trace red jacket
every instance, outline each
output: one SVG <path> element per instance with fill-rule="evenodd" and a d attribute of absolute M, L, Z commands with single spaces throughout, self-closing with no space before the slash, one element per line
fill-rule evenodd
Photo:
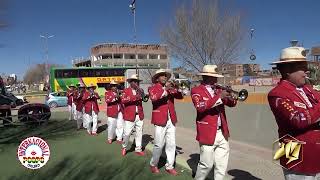
<path fill-rule="evenodd" d="M 197 133 L 196 139 L 202 144 L 213 145 L 215 140 L 217 129 L 218 118 L 220 114 L 222 132 L 226 140 L 230 137 L 229 132 L 228 125 L 226 117 L 224 104 L 230 107 L 234 107 L 237 103 L 237 101 L 233 99 L 227 98 L 221 99 L 222 103 L 220 103 L 214 107 L 213 106 L 217 103 L 220 98 L 220 95 L 222 91 L 221 89 L 216 89 L 215 92 L 216 93 L 213 98 L 206 88 L 204 84 L 199 85 L 199 86 L 192 88 L 191 93 L 193 103 L 197 111 L 196 123 Z"/>
<path fill-rule="evenodd" d="M 124 107 L 123 114 L 123 119 L 129 121 L 133 122 L 135 121 L 136 113 L 136 107 L 138 107 L 138 113 L 140 120 L 144 120 L 144 116 L 142 104 L 142 99 L 140 95 L 139 94 L 135 95 L 133 95 L 132 88 L 130 87 L 125 89 L 124 88 L 121 98 L 121 103 L 122 103 Z"/>
<path fill-rule="evenodd" d="M 83 96 L 85 92 L 85 90 L 81 91 L 77 91 L 77 95 L 74 99 L 76 106 L 76 110 L 80 112 L 82 112 L 83 106 L 84 108 L 84 103 L 82 99 Z"/>
<path fill-rule="evenodd" d="M 97 100 L 101 98 L 99 96 L 95 91 L 92 97 L 91 94 L 89 91 L 85 91 L 84 95 L 83 95 L 82 99 L 84 103 L 84 111 L 86 114 L 90 114 L 90 116 L 93 110 L 97 115 L 99 112 L 99 108 Z"/>
<path fill-rule="evenodd" d="M 111 90 L 109 90 L 105 92 L 105 101 L 107 105 L 107 116 L 110 117 L 116 118 L 117 117 L 119 112 L 120 112 L 121 105 L 120 100 L 117 99 L 116 94 L 116 93 Z"/>
<path fill-rule="evenodd" d="M 177 123 L 177 118 L 174 105 L 174 98 L 180 99 L 184 98 L 183 97 L 182 93 L 177 91 L 176 89 L 174 90 L 168 90 L 166 96 L 162 96 L 165 91 L 160 83 L 157 83 L 150 87 L 149 87 L 148 91 L 153 105 L 152 118 L 151 123 L 160 126 L 166 126 L 166 124 L 168 120 L 168 111 L 170 112 L 170 116 L 171 120 L 174 125 Z"/>
<path fill-rule="evenodd" d="M 295 85 L 283 79 L 276 87 L 269 92 L 268 97 L 269 104 L 278 125 L 279 138 L 280 138 L 288 134 L 301 141 L 306 142 L 302 146 L 302 152 L 301 150 L 299 159 L 302 159 L 302 162 L 296 165 L 297 160 L 287 164 L 285 157 L 280 158 L 281 165 L 294 171 L 303 173 L 312 174 L 320 173 L 320 129 L 317 123 L 320 119 L 320 93 L 312 89 L 312 86 L 305 85 L 303 89 L 311 103 L 313 107 L 309 107 L 304 99 L 297 90 Z"/>
<path fill-rule="evenodd" d="M 70 88 L 67 92 L 67 97 L 68 101 L 67 99 L 67 104 L 71 106 L 73 102 L 73 98 L 74 92 L 76 90 L 71 90 Z"/>

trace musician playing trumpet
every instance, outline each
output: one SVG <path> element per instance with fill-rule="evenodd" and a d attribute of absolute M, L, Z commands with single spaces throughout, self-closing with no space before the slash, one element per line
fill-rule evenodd
<path fill-rule="evenodd" d="M 93 135 L 95 136 L 97 135 L 98 117 L 99 109 L 97 100 L 101 98 L 100 97 L 97 92 L 95 92 L 96 85 L 90 84 L 87 88 L 87 89 L 82 98 L 82 99 L 84 103 L 84 113 L 83 117 L 84 119 L 83 126 L 86 128 L 89 135 Z"/>
<path fill-rule="evenodd" d="M 105 93 L 105 101 L 107 105 L 107 115 L 108 131 L 107 144 L 111 144 L 116 135 L 117 138 L 117 142 L 118 144 L 122 144 L 123 129 L 123 119 L 122 112 L 123 110 L 121 102 L 121 93 L 118 87 L 119 84 L 113 80 L 109 83 L 110 87 Z"/>
<path fill-rule="evenodd" d="M 74 99 L 76 107 L 76 112 L 77 110 L 76 114 L 78 115 L 76 115 L 77 125 L 77 130 L 80 130 L 83 125 L 83 114 L 84 104 L 82 98 L 85 92 L 85 87 L 82 83 L 78 83 L 77 85 L 78 89 L 76 92 L 76 97 Z"/>
<path fill-rule="evenodd" d="M 237 103 L 237 99 L 233 98 L 230 90 L 222 89 L 217 86 L 215 86 L 219 77 L 224 77 L 216 72 L 217 66 L 215 65 L 205 65 L 202 72 L 198 74 L 202 76 L 203 80 L 202 84 L 196 87 L 192 88 L 191 93 L 192 100 L 197 112 L 196 122 L 197 134 L 196 138 L 199 142 L 200 148 L 200 159 L 195 177 L 196 180 L 204 180 L 211 170 L 214 164 L 214 180 L 222 180 L 225 175 L 228 163 L 229 153 L 229 141 L 228 143 L 229 131 L 225 111 L 225 106 L 234 107 Z"/>
<path fill-rule="evenodd" d="M 144 156 L 145 154 L 142 150 L 142 141 L 143 123 L 144 115 L 142 103 L 142 96 L 141 91 L 139 85 L 140 81 L 141 81 L 136 74 L 135 74 L 128 78 L 127 77 L 127 81 L 130 85 L 131 86 L 123 90 L 123 92 L 121 96 L 121 104 L 122 102 L 124 108 L 123 113 L 124 124 L 123 141 L 121 154 L 124 156 L 126 155 L 126 151 L 128 144 L 130 136 L 134 128 L 135 128 L 136 131 L 135 136 L 135 154 L 139 156 Z"/>
<path fill-rule="evenodd" d="M 175 111 L 174 103 L 174 99 L 182 99 L 183 97 L 181 90 L 178 90 L 174 83 L 168 81 L 172 75 L 170 73 L 162 69 L 161 69 L 156 71 L 156 72 L 152 78 L 154 84 L 148 89 L 151 101 L 153 105 L 152 118 L 151 123 L 155 125 L 154 145 L 153 150 L 153 154 L 152 158 L 150 162 L 150 168 L 152 173 L 159 173 L 158 165 L 159 159 L 162 153 L 163 146 L 165 145 L 165 150 L 167 158 L 167 162 L 165 168 L 168 173 L 175 176 L 177 172 L 174 168 L 175 157 L 175 153 L 176 147 L 175 138 L 177 118 Z"/>

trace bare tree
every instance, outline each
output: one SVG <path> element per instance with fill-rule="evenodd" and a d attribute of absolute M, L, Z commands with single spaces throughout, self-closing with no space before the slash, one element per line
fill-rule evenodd
<path fill-rule="evenodd" d="M 31 84 L 44 82 L 44 81 L 46 74 L 46 64 L 44 63 L 42 64 L 37 64 L 29 68 L 25 74 L 23 79 L 24 83 L 28 84 L 29 85 Z M 50 67 L 63 67 L 60 65 L 50 65 Z"/>
<path fill-rule="evenodd" d="M 175 20 L 163 28 L 162 27 L 161 34 L 162 39 L 168 46 L 169 52 L 181 65 L 195 70 L 200 71 L 205 64 L 211 64 L 222 65 L 231 63 L 238 60 L 244 35 L 242 26 L 240 13 L 230 14 L 231 10 L 226 8 L 223 10 L 226 12 L 220 12 L 221 9 L 218 5 L 218 0 L 204 1 L 206 0 L 194 0 L 191 9 L 187 9 L 184 5 L 176 9 Z"/>

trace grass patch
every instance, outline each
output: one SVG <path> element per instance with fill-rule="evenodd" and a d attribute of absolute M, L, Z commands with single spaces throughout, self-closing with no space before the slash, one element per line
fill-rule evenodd
<path fill-rule="evenodd" d="M 1 179 L 9 180 L 32 179 L 36 180 L 49 179 L 59 179 L 77 180 L 81 179 L 92 180 L 99 179 L 124 180 L 131 179 L 135 180 L 156 179 L 169 179 L 181 180 L 192 179 L 191 172 L 185 170 L 181 173 L 181 168 L 177 167 L 180 173 L 177 177 L 173 177 L 164 172 L 164 166 L 161 170 L 161 173 L 157 175 L 152 174 L 149 169 L 149 162 L 151 157 L 151 153 L 147 151 L 147 156 L 141 157 L 134 155 L 134 153 L 128 153 L 126 157 L 122 157 L 120 151 L 121 145 L 114 143 L 111 145 L 105 143 L 106 136 L 106 132 L 102 131 L 97 137 L 88 136 L 85 131 L 76 131 L 76 125 L 74 121 L 67 121 L 68 114 L 64 112 L 54 112 L 49 123 L 39 126 L 23 126 L 0 129 L 0 158 L 2 163 L 0 166 Z M 40 169 L 36 170 L 25 169 L 17 159 L 16 151 L 18 146 L 23 139 L 31 136 L 37 136 L 46 140 L 50 147 L 51 154 L 50 159 L 46 165 Z"/>

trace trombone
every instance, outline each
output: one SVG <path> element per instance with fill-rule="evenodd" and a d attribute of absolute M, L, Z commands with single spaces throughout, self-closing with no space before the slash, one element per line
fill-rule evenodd
<path fill-rule="evenodd" d="M 230 86 L 226 86 L 219 84 L 215 84 L 214 86 L 223 90 L 227 90 L 226 91 L 231 93 L 235 96 L 232 97 L 235 98 L 237 100 L 241 101 L 245 101 L 247 99 L 248 95 L 249 95 L 247 90 L 245 89 L 241 89 L 240 91 L 236 91 L 231 88 Z"/>

